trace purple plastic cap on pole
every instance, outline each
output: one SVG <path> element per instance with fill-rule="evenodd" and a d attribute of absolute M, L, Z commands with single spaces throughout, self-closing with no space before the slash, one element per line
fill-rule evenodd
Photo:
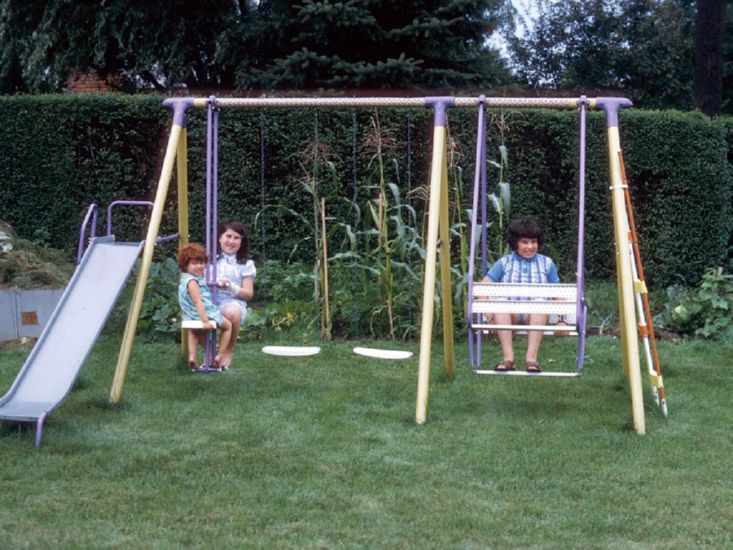
<path fill-rule="evenodd" d="M 170 98 L 163 101 L 163 107 L 173 109 L 173 123 L 181 127 L 186 127 L 187 122 L 186 111 L 194 105 L 194 98 Z"/>
<path fill-rule="evenodd" d="M 596 103 L 597 107 L 605 111 L 607 122 L 607 127 L 618 127 L 618 111 L 621 109 L 632 107 L 632 103 L 628 98 L 614 97 L 605 97 L 603 98 L 597 98 Z"/>
<path fill-rule="evenodd" d="M 433 108 L 435 112 L 434 123 L 435 126 L 439 126 L 446 127 L 447 116 L 446 113 L 447 109 L 455 105 L 455 97 L 427 97 L 425 100 L 425 108 Z"/>

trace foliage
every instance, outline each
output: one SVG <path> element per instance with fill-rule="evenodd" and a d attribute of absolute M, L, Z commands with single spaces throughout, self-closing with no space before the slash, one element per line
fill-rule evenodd
<path fill-rule="evenodd" d="M 135 0 L 114 0 L 110 2 L 68 2 L 64 0 L 52 0 L 48 2 L 24 2 L 4 1 L 0 7 L 0 68 L 0 90 L 7 92 L 28 91 L 33 93 L 59 91 L 74 74 L 93 72 L 118 81 L 122 89 L 133 90 L 139 88 L 171 88 L 178 85 L 195 86 L 221 85 L 226 73 L 213 64 L 221 31 L 249 14 L 248 2 L 232 2 L 225 0 L 207 0 L 203 2 L 178 2 L 160 3 Z"/>
<path fill-rule="evenodd" d="M 417 307 L 420 261 L 424 259 L 424 247 L 416 228 L 417 218 L 413 207 L 401 200 L 398 171 L 396 181 L 387 181 L 384 166 L 395 162 L 396 139 L 381 127 L 377 114 L 371 117 L 372 129 L 365 137 L 362 149 L 369 157 L 370 175 L 365 187 L 371 196 L 367 203 L 368 216 L 364 215 L 357 203 L 352 204 L 354 223 L 340 223 L 344 236 L 340 251 L 331 258 L 337 266 L 341 263 L 342 274 L 336 303 L 344 313 L 351 312 L 351 318 L 356 313 L 357 322 L 366 312 L 368 325 L 373 336 L 382 336 L 407 338 L 416 331 L 413 314 Z M 347 282 L 349 272 L 360 272 L 361 276 L 355 279 L 363 285 L 346 294 L 342 285 Z M 355 311 L 349 302 L 354 300 L 362 304 L 361 311 Z"/>
<path fill-rule="evenodd" d="M 733 335 L 733 274 L 726 272 L 721 268 L 707 268 L 704 273 L 700 283 L 696 288 L 691 289 L 683 285 L 673 285 L 667 288 L 668 301 L 664 307 L 664 311 L 658 315 L 655 321 L 665 328 L 686 336 L 701 336 L 705 338 L 720 338 L 730 340 Z"/>
<path fill-rule="evenodd" d="M 21 234 L 41 238 L 49 247 L 65 249 L 71 258 L 77 246 L 81 221 L 90 202 L 100 204 L 100 226 L 106 223 L 106 207 L 112 200 L 150 198 L 156 191 L 169 113 L 160 107 L 159 96 L 0 96 L 0 216 Z M 319 142 L 330 149 L 333 171 L 323 168 L 319 192 L 328 205 L 329 233 L 341 222 L 354 224 L 354 201 L 368 217 L 367 203 L 372 198 L 370 158 L 355 147 L 371 129 L 372 110 L 226 110 L 220 116 L 219 215 L 241 219 L 256 233 L 250 234 L 254 260 L 289 259 L 313 263 L 311 202 L 303 191 L 300 150 L 315 137 L 315 120 L 318 116 Z M 668 286 L 681 278 L 694 285 L 709 262 L 720 264 L 726 260 L 733 221 L 731 213 L 730 155 L 733 134 L 728 116 L 712 120 L 697 113 L 630 111 L 621 112 L 621 137 L 647 279 L 654 286 Z M 505 144 L 510 168 L 512 216 L 534 215 L 541 221 L 562 273 L 573 273 L 577 236 L 577 203 L 578 119 L 576 113 L 544 110 L 506 111 L 510 121 L 507 133 L 491 132 L 486 150 L 497 151 Z M 609 279 L 614 273 L 613 227 L 608 187 L 608 162 L 603 113 L 588 113 L 586 249 L 587 276 L 593 279 Z M 423 198 L 409 191 L 429 179 L 430 110 L 379 109 L 380 127 L 399 140 L 389 161 L 384 163 L 385 181 L 397 184 L 403 201 L 413 207 L 419 221 L 424 213 Z M 189 166 L 189 215 L 191 240 L 203 241 L 205 213 L 204 186 L 205 112 L 193 110 L 188 120 Z M 454 108 L 449 112 L 451 136 L 464 154 L 458 166 L 473 166 L 475 145 L 475 111 Z M 115 213 L 115 235 L 121 240 L 142 240 L 146 223 L 145 210 L 129 208 Z M 170 186 L 162 230 L 165 235 L 177 231 L 177 185 Z"/>
<path fill-rule="evenodd" d="M 506 0 L 463 0 L 447 4 L 436 0 L 416 2 L 352 2 L 264 0 L 257 2 L 215 0 L 160 3 L 131 0 L 114 0 L 110 2 L 17 2 L 6 0 L 0 6 L 0 92 L 58 92 L 74 74 L 91 72 L 120 81 L 121 89 L 224 88 L 374 88 L 450 87 L 472 85 L 488 86 L 507 82 L 508 76 L 497 54 L 484 40 L 506 15 L 509 4 Z"/>
<path fill-rule="evenodd" d="M 486 48 L 484 37 L 496 28 L 509 4 L 501 0 L 466 0 L 448 3 L 434 0 L 406 2 L 380 1 L 366 3 L 352 2 L 336 3 L 328 1 L 307 0 L 291 6 L 287 17 L 281 17 L 288 40 L 285 52 L 261 70 L 255 71 L 241 62 L 237 69 L 237 82 L 240 87 L 305 88 L 436 88 L 497 85 L 506 82 L 508 76 L 495 52 Z"/>
<path fill-rule="evenodd" d="M 726 13 L 725 18 L 725 35 L 726 39 L 724 44 L 723 89 L 723 100 L 722 111 L 729 114 L 733 113 L 733 3 L 727 2 L 725 6 Z"/>
<path fill-rule="evenodd" d="M 694 107 L 709 116 L 715 116 L 721 113 L 723 98 L 725 25 L 726 8 L 724 0 L 697 0 L 696 31 L 696 41 L 694 87 Z"/>
<path fill-rule="evenodd" d="M 287 333 L 288 338 L 307 340 L 315 335 L 319 308 L 313 297 L 314 282 L 316 273 L 313 267 L 300 262 L 284 263 L 274 260 L 268 260 L 258 267 L 254 301 L 248 305 L 248 313 L 245 327 L 239 338 L 259 340 L 274 338 L 276 334 Z"/>
<path fill-rule="evenodd" d="M 640 239 L 641 253 L 647 278 L 654 286 L 665 287 L 681 281 L 689 285 L 695 285 L 708 265 L 724 265 L 728 252 L 728 243 L 733 230 L 733 188 L 731 181 L 730 149 L 720 125 L 699 113 L 683 114 L 672 110 L 658 113 L 643 112 L 627 118 L 622 133 L 626 145 L 624 155 Z M 717 153 L 704 160 L 713 150 Z"/>
<path fill-rule="evenodd" d="M 38 240 L 34 242 L 18 237 L 12 227 L 0 220 L 0 289 L 20 289 L 61 288 L 66 285 L 74 271 L 74 265 L 66 256 L 63 250 L 48 248 L 43 240 L 43 234 L 35 234 Z"/>
<path fill-rule="evenodd" d="M 530 86 L 590 90 L 620 90 L 640 107 L 690 109 L 692 105 L 693 74 L 695 51 L 694 36 L 695 2 L 688 0 L 592 0 L 584 2 L 538 2 L 539 14 L 527 35 L 510 39 L 509 46 L 518 76 Z"/>
<path fill-rule="evenodd" d="M 158 146 L 165 133 L 165 125 L 170 115 L 159 106 L 162 98 L 154 96 L 130 96 L 106 94 L 80 97 L 66 95 L 0 97 L 0 176 L 4 184 L 0 187 L 0 218 L 11 224 L 18 233 L 50 247 L 64 249 L 70 256 L 76 252 L 81 224 L 90 202 L 100 205 L 98 235 L 106 224 L 106 206 L 116 199 L 143 199 L 158 179 Z M 146 216 L 138 209 L 126 208 L 115 212 L 114 232 L 119 240 L 143 240 Z M 164 231 L 173 233 L 170 226 L 165 226 Z"/>
<path fill-rule="evenodd" d="M 176 261 L 170 257 L 162 261 L 152 262 L 149 273 L 148 282 L 140 312 L 138 327 L 139 332 L 150 339 L 155 339 L 165 335 L 178 333 L 180 329 L 181 313 L 178 298 L 178 286 L 180 275 L 180 270 Z M 132 280 L 136 280 L 139 274 L 140 264 L 139 259 L 134 266 Z"/>

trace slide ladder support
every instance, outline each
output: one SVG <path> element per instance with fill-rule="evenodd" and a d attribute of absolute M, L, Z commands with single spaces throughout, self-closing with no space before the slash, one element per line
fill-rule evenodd
<path fill-rule="evenodd" d="M 657 345 L 653 325 L 651 310 L 638 241 L 638 237 L 629 188 L 624 165 L 623 155 L 620 150 L 618 154 L 628 217 L 629 237 L 629 253 L 632 259 L 632 272 L 634 279 L 634 288 L 637 314 L 639 319 L 638 328 L 640 337 L 644 347 L 647 370 L 653 399 L 655 403 L 660 409 L 666 418 L 668 414 L 668 409 Z"/>

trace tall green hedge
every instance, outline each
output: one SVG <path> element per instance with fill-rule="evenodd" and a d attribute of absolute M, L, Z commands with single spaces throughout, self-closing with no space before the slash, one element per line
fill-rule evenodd
<path fill-rule="evenodd" d="M 19 235 L 54 247 L 75 250 L 81 224 L 87 207 L 94 201 L 104 208 L 114 199 L 145 199 L 157 178 L 160 145 L 165 136 L 169 115 L 161 109 L 159 98 L 118 95 L 93 95 L 87 96 L 49 95 L 45 96 L 0 96 L 0 217 L 15 227 Z M 138 238 L 144 228 L 143 223 L 127 224 L 123 220 L 120 226 L 126 228 L 120 238 Z M 130 217 L 129 213 L 120 211 L 119 218 Z"/>
<path fill-rule="evenodd" d="M 75 252 L 80 223 L 90 202 L 101 205 L 100 221 L 105 224 L 105 207 L 111 200 L 153 198 L 170 125 L 170 112 L 161 107 L 162 96 L 97 95 L 0 96 L 0 218 L 12 224 L 21 236 Z M 308 260 L 312 255 L 309 226 L 291 213 L 296 210 L 308 221 L 313 203 L 302 182 L 316 171 L 319 193 L 325 196 L 332 224 L 356 222 L 352 199 L 363 209 L 378 180 L 373 153 L 365 143 L 373 128 L 374 110 L 223 110 L 220 115 L 220 216 L 244 219 L 250 231 L 254 258 L 285 259 L 291 255 Z M 631 111 L 621 113 L 621 136 L 647 278 L 655 285 L 697 280 L 705 267 L 726 261 L 732 225 L 730 160 L 733 124 L 728 118 L 713 121 L 696 113 Z M 498 145 L 505 143 L 510 157 L 506 175 L 512 190 L 512 213 L 537 215 L 546 226 L 548 251 L 557 256 L 563 274 L 573 276 L 577 233 L 577 178 L 578 140 L 577 113 L 560 111 L 527 110 L 490 113 L 488 156 L 498 160 Z M 586 268 L 590 278 L 607 279 L 613 275 L 615 258 L 608 178 L 605 119 L 602 113 L 590 112 L 588 118 Z M 385 152 L 385 178 L 400 185 L 404 197 L 428 181 L 432 131 L 432 112 L 422 109 L 400 110 L 380 109 L 378 116 Z M 470 208 L 475 148 L 476 115 L 472 110 L 456 109 L 449 113 L 451 181 L 460 188 L 462 208 Z M 191 237 L 200 241 L 204 223 L 205 112 L 198 110 L 188 113 Z M 147 215 L 139 210 L 121 209 L 114 216 L 117 238 L 136 239 L 143 235 Z M 172 185 L 163 232 L 176 231 L 176 189 Z M 310 154 L 314 141 L 319 143 L 318 156 L 332 163 L 333 174 L 322 163 L 314 167 Z M 408 198 L 422 212 L 419 193 Z M 496 182 L 496 168 L 489 169 L 491 181 Z"/>

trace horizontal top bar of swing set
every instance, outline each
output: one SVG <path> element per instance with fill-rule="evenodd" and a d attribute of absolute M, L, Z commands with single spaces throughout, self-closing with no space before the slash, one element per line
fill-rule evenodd
<path fill-rule="evenodd" d="M 325 107 L 342 108 L 367 107 L 432 107 L 439 104 L 448 107 L 462 108 L 478 106 L 482 100 L 487 108 L 531 108 L 576 109 L 585 101 L 589 108 L 597 108 L 599 103 L 610 102 L 629 107 L 632 103 L 624 98 L 592 98 L 578 97 L 572 98 L 470 97 L 439 97 L 347 97 L 321 98 L 292 97 L 284 98 L 179 98 L 186 101 L 195 108 L 205 108 L 211 103 L 218 108 L 286 108 Z M 171 103 L 177 99 L 165 100 Z"/>

